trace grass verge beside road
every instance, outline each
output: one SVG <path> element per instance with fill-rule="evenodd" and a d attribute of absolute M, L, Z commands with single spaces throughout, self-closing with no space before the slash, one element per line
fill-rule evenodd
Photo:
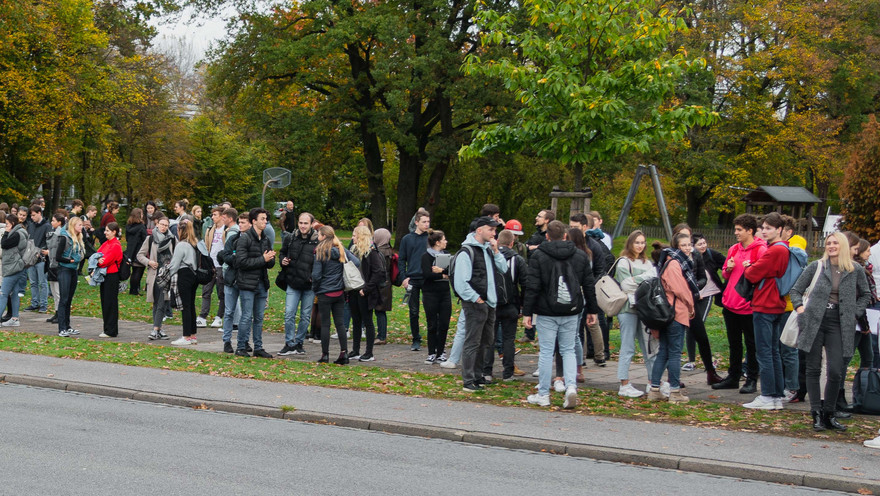
<path fill-rule="evenodd" d="M 252 379 L 448 400 L 470 401 L 510 407 L 530 407 L 525 401 L 526 396 L 534 391 L 533 383 L 503 382 L 488 387 L 483 393 L 467 394 L 462 392 L 460 378 L 457 374 L 434 375 L 354 365 L 342 366 L 285 360 L 268 360 L 236 357 L 216 353 L 135 343 L 99 342 L 0 330 L 0 350 L 14 352 L 189 372 L 218 376 Z M 814 433 L 811 428 L 811 421 L 805 414 L 791 411 L 751 411 L 735 405 L 694 401 L 687 404 L 652 403 L 643 398 L 635 399 L 621 398 L 615 393 L 584 387 L 579 390 L 580 404 L 571 414 L 606 416 L 653 422 L 660 422 L 702 427 L 858 443 L 875 435 L 877 426 L 871 419 L 859 418 L 847 423 L 849 430 L 845 433 Z M 552 411 L 561 411 L 561 394 L 553 396 Z"/>

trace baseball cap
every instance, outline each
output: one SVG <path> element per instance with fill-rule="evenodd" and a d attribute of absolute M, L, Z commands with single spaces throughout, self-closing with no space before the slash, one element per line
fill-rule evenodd
<path fill-rule="evenodd" d="M 497 227 L 503 225 L 492 218 L 487 216 L 483 216 L 478 218 L 477 218 L 475 227 L 478 228 L 484 226 Z"/>
<path fill-rule="evenodd" d="M 505 230 L 509 230 L 512 234 L 517 235 L 522 235 L 523 233 L 522 228 L 522 224 L 518 220 L 512 219 L 506 222 L 505 226 Z"/>

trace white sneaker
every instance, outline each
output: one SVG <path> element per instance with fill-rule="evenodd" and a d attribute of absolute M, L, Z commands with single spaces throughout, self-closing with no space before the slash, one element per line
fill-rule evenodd
<path fill-rule="evenodd" d="M 60 337 L 70 337 L 70 334 L 65 330 L 61 330 L 63 331 L 59 331 L 57 335 Z"/>
<path fill-rule="evenodd" d="M 777 410 L 782 410 L 784 407 L 784 403 L 783 398 L 779 397 L 775 397 L 773 398 L 774 402 L 774 409 Z"/>
<path fill-rule="evenodd" d="M 187 337 L 181 337 L 171 342 L 170 344 L 177 346 L 185 346 L 197 344 L 197 343 L 196 339 L 191 339 Z"/>
<path fill-rule="evenodd" d="M 3 322 L 0 326 L 5 327 L 20 327 L 20 322 L 19 318 L 18 318 L 13 317 L 8 320 Z"/>
<path fill-rule="evenodd" d="M 215 317 L 211 325 L 211 327 L 216 328 L 222 328 L 223 322 L 222 318 L 219 316 L 215 316 Z"/>
<path fill-rule="evenodd" d="M 553 383 L 553 387 L 556 392 L 561 392 L 559 393 L 565 392 L 566 389 L 563 381 L 561 380 L 555 380 Z"/>
<path fill-rule="evenodd" d="M 570 386 L 566 388 L 563 406 L 564 409 L 571 409 L 577 407 L 578 401 L 577 390 L 575 386 Z"/>
<path fill-rule="evenodd" d="M 630 382 L 625 385 L 621 385 L 619 388 L 618 395 L 623 397 L 636 398 L 643 396 L 645 393 L 641 391 L 634 387 Z"/>
<path fill-rule="evenodd" d="M 682 371 L 693 371 L 695 368 L 695 364 L 692 362 L 688 362 L 684 364 L 683 364 L 681 368 Z"/>
<path fill-rule="evenodd" d="M 207 327 L 207 324 L 206 319 L 199 316 L 196 320 L 196 324 L 197 328 L 202 328 Z"/>
<path fill-rule="evenodd" d="M 783 403 L 788 403 L 790 402 L 797 397 L 797 391 L 789 390 L 785 390 L 782 400 Z"/>
<path fill-rule="evenodd" d="M 758 395 L 752 402 L 741 405 L 745 408 L 764 410 L 771 410 L 775 409 L 775 404 L 774 398 L 762 395 Z"/>
<path fill-rule="evenodd" d="M 339 334 L 335 333 L 330 336 L 330 339 L 338 339 L 338 335 Z"/>
<path fill-rule="evenodd" d="M 866 447 L 878 449 L 880 449 L 880 436 L 876 437 L 876 438 L 864 441 L 863 444 Z"/>
<path fill-rule="evenodd" d="M 441 363 L 440 362 L 440 367 L 443 368 L 450 369 L 454 369 L 458 366 L 457 365 L 456 363 L 451 361 L 452 360 L 448 360 Z"/>
<path fill-rule="evenodd" d="M 531 377 L 539 377 L 539 370 L 536 369 L 531 375 L 533 376 Z"/>
<path fill-rule="evenodd" d="M 660 391 L 662 395 L 668 398 L 670 394 L 670 386 L 669 382 L 663 382 L 660 387 Z"/>
<path fill-rule="evenodd" d="M 527 401 L 531 404 L 542 406 L 547 407 L 545 406 L 550 406 L 550 402 L 549 395 L 541 395 L 536 393 L 527 397 Z"/>

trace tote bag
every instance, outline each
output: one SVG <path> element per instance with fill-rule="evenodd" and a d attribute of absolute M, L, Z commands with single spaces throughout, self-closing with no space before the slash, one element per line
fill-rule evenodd
<path fill-rule="evenodd" d="M 627 295 L 621 288 L 620 284 L 610 275 L 616 273 L 617 264 L 622 259 L 618 259 L 608 272 L 595 284 L 595 291 L 598 305 L 607 316 L 614 316 L 619 313 L 627 301 Z"/>
<path fill-rule="evenodd" d="M 354 262 L 346 257 L 346 260 L 343 264 L 343 274 L 344 290 L 349 291 L 360 290 L 366 285 L 358 267 L 354 263 Z"/>
<path fill-rule="evenodd" d="M 799 334 L 798 317 L 799 314 L 795 311 L 792 311 L 789 316 L 784 326 L 780 339 L 781 343 L 792 348 L 796 347 Z M 823 265 L 821 260 L 810 284 L 805 291 L 803 299 L 803 306 L 806 308 L 809 296 L 813 289 L 822 271 Z"/>

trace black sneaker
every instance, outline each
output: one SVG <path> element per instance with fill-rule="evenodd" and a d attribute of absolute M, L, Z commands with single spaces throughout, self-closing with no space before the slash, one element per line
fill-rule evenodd
<path fill-rule="evenodd" d="M 236 350 L 234 354 L 235 356 L 246 357 L 250 357 L 250 355 L 247 351 L 243 350 Z"/>
<path fill-rule="evenodd" d="M 253 352 L 253 356 L 256 357 L 270 359 L 275 358 L 270 354 L 263 349 L 259 349 Z"/>
<path fill-rule="evenodd" d="M 50 318 L 45 321 L 48 323 L 58 324 L 58 320 L 57 313 Z"/>
<path fill-rule="evenodd" d="M 375 360 L 374 356 L 370 353 L 366 353 L 362 355 L 361 355 L 358 360 L 362 362 L 368 362 L 373 361 Z"/>
<path fill-rule="evenodd" d="M 414 342 L 411 346 L 411 351 L 419 351 L 420 349 L 421 343 L 419 342 Z"/>
<path fill-rule="evenodd" d="M 253 349 L 249 343 L 246 343 L 245 351 L 249 352 L 247 353 L 253 352 Z"/>
<path fill-rule="evenodd" d="M 475 383 L 473 384 L 465 384 L 463 387 L 463 392 L 470 393 L 482 391 L 485 389 L 480 385 L 476 383 Z"/>
<path fill-rule="evenodd" d="M 226 341 L 228 342 L 224 342 L 224 344 L 223 349 L 224 353 L 232 354 L 236 351 L 232 348 L 231 342 Z"/>
<path fill-rule="evenodd" d="M 295 347 L 291 347 L 286 344 L 285 344 L 281 350 L 278 353 L 279 356 L 286 356 L 294 354 L 294 351 Z"/>
<path fill-rule="evenodd" d="M 353 360 L 357 360 L 359 359 L 361 355 L 359 351 L 352 351 L 348 353 L 348 357 L 347 357 L 349 361 Z"/>
<path fill-rule="evenodd" d="M 293 349 L 291 353 L 291 354 L 296 355 L 305 355 L 306 353 L 303 348 L 303 344 L 297 344 Z"/>

